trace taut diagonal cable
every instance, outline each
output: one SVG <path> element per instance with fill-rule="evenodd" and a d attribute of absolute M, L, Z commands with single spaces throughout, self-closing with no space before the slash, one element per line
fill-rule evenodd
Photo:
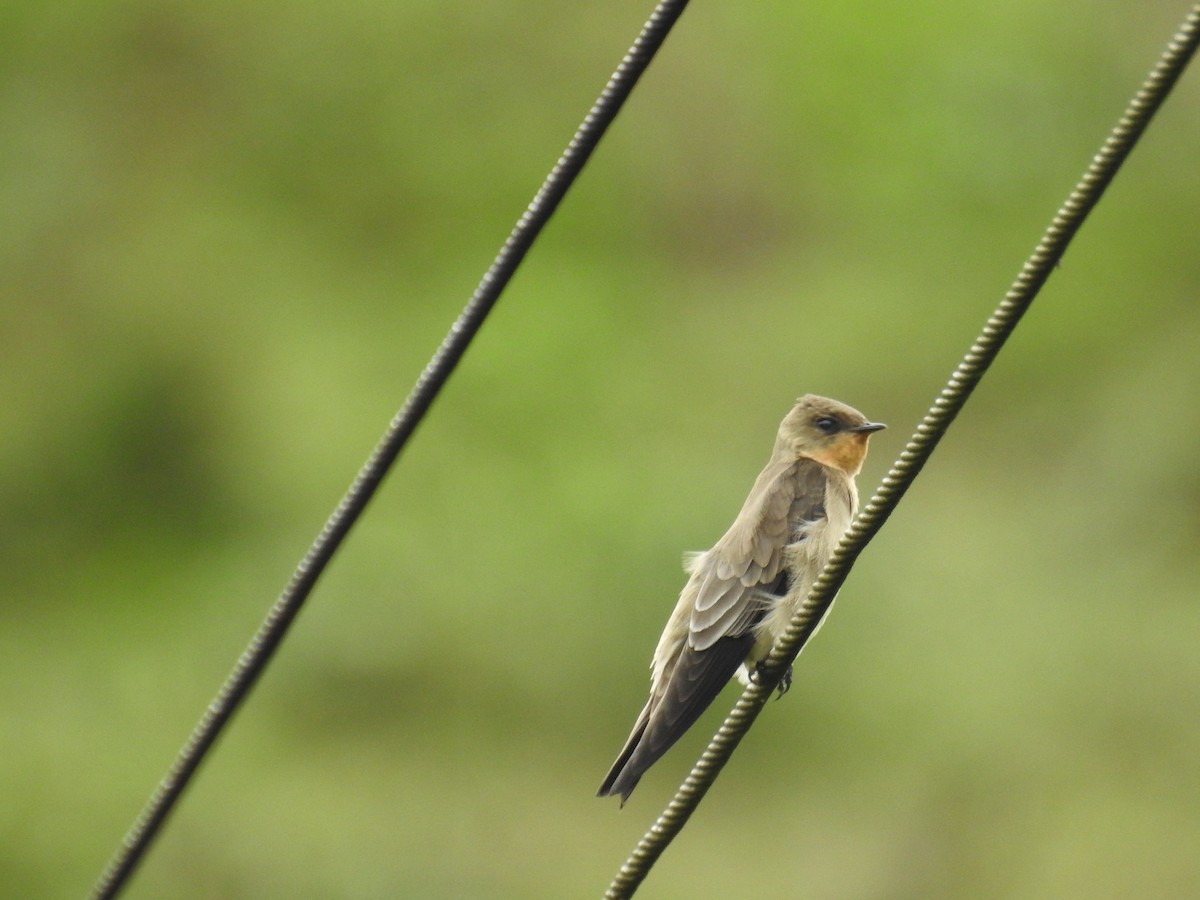
<path fill-rule="evenodd" d="M 774 690 L 787 666 L 796 658 L 831 604 L 855 560 L 891 514 L 1007 340 L 1085 220 L 1194 55 L 1200 35 L 1200 4 L 1196 4 L 1061 208 L 1005 296 L 917 428 L 907 446 L 843 538 L 784 634 L 777 641 L 759 678 L 746 689 L 666 809 L 638 843 L 604 895 L 611 900 L 631 897 L 667 846 L 681 830 Z"/>
<path fill-rule="evenodd" d="M 520 219 L 469 301 L 348 490 L 292 576 L 144 808 L 94 888 L 93 898 L 114 898 L 128 881 L 214 742 L 264 670 L 321 575 L 432 404 L 526 254 L 576 178 L 687 5 L 687 0 L 662 0 L 656 7 Z"/>

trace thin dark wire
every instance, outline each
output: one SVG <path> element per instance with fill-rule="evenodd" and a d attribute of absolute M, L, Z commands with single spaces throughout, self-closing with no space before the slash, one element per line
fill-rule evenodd
<path fill-rule="evenodd" d="M 515 227 L 401 408 L 276 601 L 132 827 L 93 890 L 93 898 L 114 898 L 128 881 L 214 742 L 260 676 L 325 568 L 423 418 L 528 251 L 578 175 L 685 8 L 688 0 L 660 1 Z"/>
<path fill-rule="evenodd" d="M 1073 191 L 1061 207 L 1012 286 L 950 378 L 900 456 L 845 535 L 784 634 L 777 641 L 761 674 L 744 692 L 672 800 L 627 859 L 605 894 L 607 900 L 622 900 L 632 896 L 671 841 L 679 833 L 774 690 L 787 666 L 795 659 L 830 606 L 856 559 L 894 510 L 1040 290 L 1068 246 L 1190 61 L 1200 40 L 1200 6 L 1196 4 Z"/>

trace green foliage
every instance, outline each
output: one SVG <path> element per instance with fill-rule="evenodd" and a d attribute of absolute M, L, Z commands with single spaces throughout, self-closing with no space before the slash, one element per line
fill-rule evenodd
<path fill-rule="evenodd" d="M 724 710 L 719 708 L 649 774 L 624 812 L 591 796 L 644 698 L 650 652 L 682 581 L 679 554 L 711 544 L 734 515 L 792 398 L 809 390 L 837 397 L 886 422 L 860 483 L 870 492 L 1183 13 L 1172 3 L 693 5 L 573 192 L 135 880 L 129 897 L 595 897 L 683 775 Z M 10 896 L 77 896 L 90 884 L 421 368 L 650 7 L 646 4 L 295 4 L 180 6 L 127 2 L 10 5 L 0 11 L 0 583 L 0 796 L 0 880 Z M 1200 724 L 1197 585 L 1200 285 L 1197 78 L 1190 74 L 913 490 L 858 566 L 784 702 L 771 706 L 643 891 L 649 897 L 1192 897 L 1200 892 Z"/>

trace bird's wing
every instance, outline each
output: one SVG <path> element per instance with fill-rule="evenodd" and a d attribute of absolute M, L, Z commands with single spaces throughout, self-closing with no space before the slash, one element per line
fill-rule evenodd
<path fill-rule="evenodd" d="M 711 550 L 688 559 L 690 577 L 654 654 L 651 695 L 624 747 L 601 786 L 600 796 L 618 794 L 627 799 L 644 772 L 665 753 L 708 707 L 749 654 L 755 640 L 753 629 L 774 596 L 787 593 L 786 548 L 804 522 L 816 521 L 824 516 L 826 476 L 820 464 L 803 459 L 788 463 L 772 461 L 759 476 L 737 520 Z"/>
<path fill-rule="evenodd" d="M 724 637 L 737 637 L 749 632 L 773 597 L 787 592 L 786 547 L 795 540 L 803 523 L 823 519 L 827 479 L 822 465 L 804 458 L 785 465 L 770 466 L 761 474 L 735 523 L 712 549 L 695 560 L 690 584 L 696 592 L 690 610 L 688 645 L 702 652 Z"/>

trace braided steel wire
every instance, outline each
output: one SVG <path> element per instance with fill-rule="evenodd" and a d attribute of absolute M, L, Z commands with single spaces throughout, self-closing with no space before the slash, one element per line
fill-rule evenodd
<path fill-rule="evenodd" d="M 869 502 L 862 508 L 752 684 L 747 687 L 675 795 L 621 867 L 604 896 L 609 900 L 621 900 L 632 896 L 671 841 L 680 832 L 782 678 L 828 610 L 856 559 L 895 509 L 1061 259 L 1068 246 L 1179 79 L 1200 43 L 1200 4 L 1195 4 L 1071 193 L 1059 209 L 1018 276 L 955 370 Z"/>
<path fill-rule="evenodd" d="M 325 569 L 433 403 L 523 259 L 562 200 L 687 5 L 687 0 L 665 0 L 659 2 L 514 228 L 468 302 L 344 496 L 309 549 L 168 770 L 156 788 L 93 889 L 92 897 L 103 900 L 117 896 L 127 883 L 206 756 L 271 659 Z"/>

